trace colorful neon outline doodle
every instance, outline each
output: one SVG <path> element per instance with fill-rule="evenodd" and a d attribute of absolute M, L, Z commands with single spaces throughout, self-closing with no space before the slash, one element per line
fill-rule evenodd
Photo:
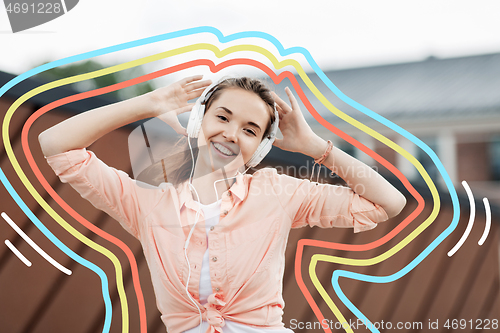
<path fill-rule="evenodd" d="M 369 322 L 359 310 L 344 296 L 337 283 L 338 276 L 344 276 L 352 278 L 358 277 L 359 280 L 378 283 L 393 281 L 406 273 L 417 265 L 426 256 L 448 235 L 455 229 L 458 222 L 459 212 L 458 199 L 454 188 L 442 164 L 432 150 L 428 147 L 420 140 L 391 122 L 370 110 L 351 100 L 336 88 L 333 84 L 319 68 L 305 48 L 290 48 L 285 50 L 275 38 L 267 34 L 259 32 L 246 32 L 234 34 L 224 37 L 221 32 L 214 28 L 210 27 L 199 27 L 161 35 L 102 49 L 63 59 L 43 65 L 27 72 L 17 77 L 10 81 L 0 89 L 0 96 L 16 84 L 29 77 L 42 71 L 72 62 L 86 59 L 100 55 L 160 41 L 195 34 L 206 33 L 210 33 L 216 36 L 220 42 L 225 43 L 238 39 L 249 38 L 260 38 L 271 42 L 277 49 L 281 56 L 287 56 L 294 53 L 303 54 L 313 69 L 327 87 L 331 90 L 342 100 L 354 108 L 376 120 L 412 141 L 429 155 L 437 167 L 443 177 L 451 195 L 453 205 L 454 217 L 450 225 L 436 239 L 431 245 L 407 266 L 399 272 L 388 277 L 377 277 L 363 275 L 344 271 L 335 271 L 332 277 L 332 282 L 334 289 L 341 299 L 352 312 L 360 318 Z M 299 71 L 299 75 L 308 87 L 321 102 L 326 105 L 328 109 L 342 119 L 381 141 L 404 156 L 413 163 L 421 173 L 424 179 L 428 184 L 434 198 L 434 207 L 433 212 L 426 221 L 432 220 L 439 210 L 439 196 L 431 189 L 435 186 L 429 178 L 424 176 L 425 170 L 415 165 L 418 161 L 396 144 L 362 124 L 347 116 L 330 104 L 319 91 L 314 86 L 296 60 L 298 67 L 291 65 Z M 337 245 L 346 250 L 355 250 L 363 251 L 382 244 L 387 241 L 401 230 L 423 210 L 424 201 L 413 188 L 413 193 L 409 187 L 409 192 L 417 198 L 418 206 L 412 214 L 389 234 L 377 241 L 366 245 Z M 268 51 L 260 47 L 251 45 L 245 45 L 247 51 L 251 51 L 258 52 L 264 55 L 272 61 L 275 68 L 279 69 L 290 64 L 289 63 L 293 61 L 288 59 L 278 63 L 275 57 Z M 105 326 L 103 331 L 109 330 L 109 325 L 111 318 L 110 304 L 106 303 L 107 283 L 107 279 L 105 275 L 93 269 L 101 278 L 106 307 Z M 311 245 L 332 248 L 331 243 L 309 240 L 302 240 L 311 242 L 299 242 L 299 246 L 296 253 L 299 254 L 299 248 L 302 249 L 304 245 Z M 2 127 L 2 135 L 5 143 L 9 141 L 8 132 L 8 124 L 10 120 L 10 116 L 11 108 L 7 114 Z M 222 51 L 214 52 L 219 59 L 226 54 L 243 50 L 243 46 L 232 46 Z M 0 171 L 0 178 L 14 199 L 19 198 L 1 170 Z M 324 126 L 331 130 L 335 128 L 319 116 L 315 110 L 306 106 L 316 119 Z M 290 79 L 301 99 L 305 102 L 305 95 L 302 94 L 299 86 L 290 72 Z M 372 152 L 352 138 L 347 141 L 355 144 L 359 148 L 369 153 Z M 296 274 L 298 285 L 304 282 L 299 280 L 300 273 L 298 276 L 297 271 L 300 271 L 300 263 L 301 257 L 298 262 L 296 258 Z M 304 293 L 319 320 L 321 315 L 318 308 L 314 309 L 307 294 Z M 210 44 L 197 44 L 185 47 L 187 49 L 202 45 L 208 46 L 208 49 L 217 47 Z M 32 213 L 30 218 L 41 230 L 45 227 L 38 220 L 39 225 L 35 222 L 36 218 Z M 26 156 L 29 149 L 25 144 L 24 139 L 25 128 L 23 128 L 23 146 Z M 90 73 L 73 77 L 83 80 L 90 77 Z M 46 228 L 43 232 L 56 244 L 59 240 L 54 240 L 50 237 L 51 233 Z M 145 320 L 141 312 L 141 332 L 144 332 Z M 126 324 L 125 321 L 128 314 L 122 315 L 123 321 L 123 328 L 128 327 L 128 319 Z M 25 212 L 29 211 L 21 200 L 21 204 L 17 199 L 18 204 Z M 118 266 L 115 266 L 117 273 L 117 285 L 119 279 L 118 272 L 121 272 L 121 267 L 118 261 Z M 375 262 L 375 258 L 371 259 L 360 259 L 362 263 Z M 69 251 L 67 254 L 74 259 L 90 269 L 91 265 L 86 265 L 77 260 Z M 413 235 L 419 230 L 423 231 L 425 222 L 411 234 Z M 57 82 L 64 82 L 60 85 L 69 83 L 70 78 L 56 81 Z M 400 178 L 403 182 L 405 186 L 410 185 L 408 181 Z M 406 244 L 410 241 L 408 236 L 401 244 Z M 112 68 L 119 67 L 124 70 L 124 64 L 111 67 Z M 269 75 L 274 74 L 272 71 L 263 70 Z M 11 150 L 8 158 L 14 157 Z M 122 303 L 122 314 L 126 306 Z M 380 162 L 384 162 L 377 157 L 372 156 Z M 131 263 L 131 269 L 136 264 L 133 258 L 134 264 Z M 58 246 L 64 251 L 64 243 L 62 246 Z M 127 63 L 126 64 L 134 63 L 142 59 Z M 39 87 L 33 91 L 39 92 Z M 344 262 L 354 262 L 351 259 Z M 253 60 L 246 60 L 250 64 Z M 300 288 L 304 292 L 305 286 Z M 109 70 L 108 68 L 97 72 Z M 28 130 L 26 130 L 26 139 L 28 134 Z M 132 260 L 131 259 L 127 253 L 128 260 Z M 399 177 L 394 170 L 390 170 L 393 172 Z M 388 258 L 393 253 L 383 258 Z M 229 63 L 235 59 L 223 63 Z"/>

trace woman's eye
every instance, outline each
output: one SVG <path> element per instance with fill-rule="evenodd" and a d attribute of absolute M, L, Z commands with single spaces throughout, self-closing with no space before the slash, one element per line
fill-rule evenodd
<path fill-rule="evenodd" d="M 250 129 L 246 130 L 247 132 L 248 133 L 254 136 L 256 136 L 256 133 L 252 130 L 248 130 Z"/>
<path fill-rule="evenodd" d="M 228 119 L 224 116 L 220 115 L 219 115 L 217 117 L 222 120 L 225 121 Z"/>

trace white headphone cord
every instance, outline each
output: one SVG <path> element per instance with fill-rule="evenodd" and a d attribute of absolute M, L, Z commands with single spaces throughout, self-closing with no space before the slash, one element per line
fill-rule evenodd
<path fill-rule="evenodd" d="M 238 175 L 231 177 L 227 178 L 219 179 L 221 180 L 216 180 L 213 185 L 214 187 L 214 192 L 215 190 L 217 201 L 219 197 L 218 194 L 216 187 L 216 183 L 222 181 L 228 180 L 229 179 L 236 178 L 239 176 Z M 249 166 L 242 174 L 242 175 L 246 173 L 250 168 Z M 222 168 L 223 173 L 224 173 L 224 169 Z M 225 177 L 225 174 L 224 175 Z"/>
<path fill-rule="evenodd" d="M 188 274 L 185 291 L 187 295 L 196 307 L 198 310 L 200 318 L 199 332 L 201 333 L 201 326 L 203 320 L 201 310 L 198 306 L 196 302 L 192 297 L 188 290 L 189 282 L 191 273 L 191 269 L 189 261 L 187 254 L 187 248 L 189 244 L 190 239 L 194 231 L 194 229 L 198 221 L 199 216 L 200 212 L 200 208 L 198 205 L 197 213 L 195 218 L 195 222 L 188 235 L 188 237 L 184 245 L 184 253 L 188 266 Z M 196 194 L 197 202 L 200 203 L 199 196 L 195 188 L 192 184 L 192 178 L 194 170 L 194 157 L 191 144 L 189 137 L 187 139 L 192 159 L 192 169 L 190 175 L 188 184 L 191 190 Z M 223 181 L 229 179 L 235 178 L 238 176 L 233 176 L 235 177 L 226 178 L 214 181 L 214 189 L 218 200 L 218 195 L 216 187 L 216 182 Z M 244 174 L 251 168 L 249 167 L 242 173 Z"/>
<path fill-rule="evenodd" d="M 184 253 L 188 266 L 188 274 L 185 291 L 187 295 L 198 310 L 200 318 L 199 332 L 201 333 L 202 317 L 201 309 L 198 306 L 196 302 L 192 297 L 188 290 L 189 283 L 191 271 L 191 269 L 187 253 L 187 248 L 189 244 L 190 239 L 194 231 L 194 229 L 198 221 L 199 216 L 200 212 L 200 208 L 198 205 L 197 213 L 195 219 L 195 223 L 191 229 L 187 239 L 184 245 Z M 187 139 L 190 150 L 192 159 L 192 169 L 190 175 L 188 184 L 191 190 L 193 190 L 196 195 L 198 203 L 200 202 L 198 193 L 192 184 L 192 177 L 194 170 L 194 157 L 191 145 L 189 135 Z"/>

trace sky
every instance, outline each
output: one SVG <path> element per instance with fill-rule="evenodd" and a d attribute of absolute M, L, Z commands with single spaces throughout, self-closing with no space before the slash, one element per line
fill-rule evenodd
<path fill-rule="evenodd" d="M 225 35 L 246 31 L 261 31 L 271 34 L 286 47 L 302 46 L 308 50 L 323 70 L 423 60 L 429 56 L 447 57 L 500 52 L 500 0 L 422 0 L 418 1 L 378 0 L 339 1 L 335 0 L 303 1 L 262 0 L 242 1 L 210 0 L 177 1 L 151 0 L 138 1 L 124 0 L 80 0 L 76 7 L 63 16 L 39 26 L 15 34 L 11 32 L 5 7 L 0 7 L 0 70 L 16 74 L 20 74 L 45 61 L 50 61 L 117 44 L 197 26 L 211 26 L 217 28 Z M 159 52 L 176 45 L 187 45 L 185 40 L 176 43 L 162 44 L 103 57 L 101 61 L 111 63 L 120 62 Z M 207 35 L 206 40 L 214 40 Z"/>

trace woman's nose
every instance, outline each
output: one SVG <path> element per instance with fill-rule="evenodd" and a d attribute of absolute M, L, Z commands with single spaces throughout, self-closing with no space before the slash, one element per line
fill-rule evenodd
<path fill-rule="evenodd" d="M 228 141 L 236 143 L 237 141 L 236 129 L 232 128 L 227 128 L 223 133 L 223 135 Z"/>

